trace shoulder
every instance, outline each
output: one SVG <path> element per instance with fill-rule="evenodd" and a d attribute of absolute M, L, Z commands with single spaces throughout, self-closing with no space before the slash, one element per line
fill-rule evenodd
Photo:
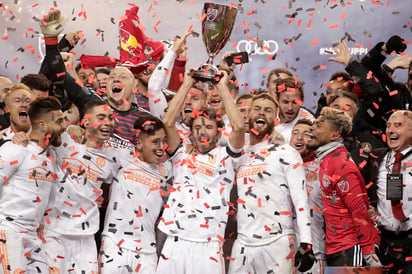
<path fill-rule="evenodd" d="M 298 117 L 300 119 L 306 119 L 313 120 L 315 119 L 313 114 L 309 111 L 306 109 L 302 107 L 301 106 Z"/>

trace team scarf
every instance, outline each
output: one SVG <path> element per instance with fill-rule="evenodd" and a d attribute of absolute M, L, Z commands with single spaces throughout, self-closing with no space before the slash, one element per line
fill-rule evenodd
<path fill-rule="evenodd" d="M 343 139 L 337 139 L 337 140 L 321 146 L 315 150 L 316 155 L 319 160 L 320 161 L 321 161 L 329 154 L 339 148 L 343 146 L 344 146 L 343 141 Z"/>

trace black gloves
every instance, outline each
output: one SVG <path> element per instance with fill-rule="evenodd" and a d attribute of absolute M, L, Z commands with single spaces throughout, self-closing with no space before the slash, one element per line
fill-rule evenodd
<path fill-rule="evenodd" d="M 312 245 L 307 243 L 301 243 L 295 255 L 295 262 L 294 266 L 297 267 L 300 272 L 304 272 L 310 270 L 312 267 L 314 263 L 315 259 L 312 248 Z"/>
<path fill-rule="evenodd" d="M 393 35 L 395 36 L 390 37 L 386 44 L 387 53 L 389 54 L 393 52 L 394 51 L 398 54 L 406 50 L 407 46 L 404 42 L 404 39 L 397 35 Z"/>

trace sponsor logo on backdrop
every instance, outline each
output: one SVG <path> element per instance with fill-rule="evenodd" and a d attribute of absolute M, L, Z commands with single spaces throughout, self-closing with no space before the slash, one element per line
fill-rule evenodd
<path fill-rule="evenodd" d="M 254 42 L 256 41 L 246 40 L 240 40 L 237 44 L 236 48 L 238 52 L 246 51 L 248 54 L 267 55 L 272 55 L 276 54 L 279 48 L 279 46 L 277 42 L 273 40 L 267 40 L 259 41 L 259 43 Z"/>
<path fill-rule="evenodd" d="M 351 55 L 365 55 L 368 53 L 368 49 L 366 48 L 352 47 L 354 48 L 349 48 L 351 53 Z M 322 55 L 335 55 L 333 48 L 321 47 L 319 50 L 319 54 Z"/>

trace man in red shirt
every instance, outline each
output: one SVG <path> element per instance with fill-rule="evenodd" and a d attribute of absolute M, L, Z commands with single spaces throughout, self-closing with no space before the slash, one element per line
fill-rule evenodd
<path fill-rule="evenodd" d="M 356 165 L 351 158 L 343 143 L 343 139 L 351 130 L 352 121 L 350 117 L 342 111 L 330 108 L 324 107 L 311 129 L 312 139 L 308 142 L 307 147 L 315 151 L 320 162 L 320 171 L 319 176 L 321 184 L 321 191 L 326 227 L 326 258 L 328 266 L 363 266 L 367 265 L 376 267 L 381 266 L 374 243 L 380 243 L 378 231 L 374 226 L 368 213 L 369 204 L 364 181 Z"/>

